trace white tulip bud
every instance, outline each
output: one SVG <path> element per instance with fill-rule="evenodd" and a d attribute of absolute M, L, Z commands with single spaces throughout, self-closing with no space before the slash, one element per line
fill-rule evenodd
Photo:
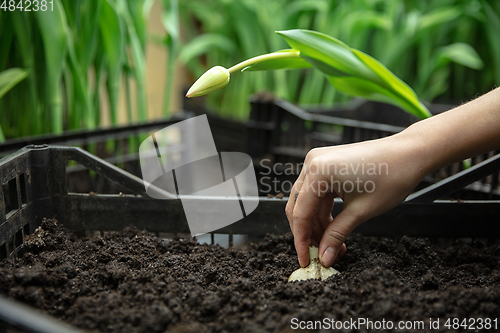
<path fill-rule="evenodd" d="M 227 68 L 219 66 L 215 66 L 210 69 L 206 72 L 191 86 L 186 95 L 187 98 L 200 96 L 205 95 L 211 92 L 221 88 L 225 86 L 229 83 L 230 78 L 230 74 Z"/>

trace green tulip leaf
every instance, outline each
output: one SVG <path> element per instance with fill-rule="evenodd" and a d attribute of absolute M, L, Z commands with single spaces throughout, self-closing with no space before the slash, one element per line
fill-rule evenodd
<path fill-rule="evenodd" d="M 339 40 L 324 34 L 313 31 L 297 29 L 296 30 L 278 31 L 277 33 L 284 37 L 285 41 L 294 49 L 300 51 L 301 57 L 308 57 L 316 59 L 336 69 L 349 75 L 367 77 L 371 76 L 375 77 L 352 52 L 348 46 Z"/>
<path fill-rule="evenodd" d="M 415 92 L 404 82 L 396 76 L 382 64 L 372 57 L 358 50 L 352 49 L 353 52 L 369 67 L 380 77 L 383 82 L 382 86 L 384 87 L 393 94 L 400 96 L 399 98 L 407 101 L 407 103 L 410 107 L 403 108 L 420 118 L 426 118 L 432 115 L 423 104 L 419 100 Z"/>
<path fill-rule="evenodd" d="M 305 30 L 290 30 L 279 32 L 291 47 L 300 52 L 300 56 L 326 75 L 331 84 L 338 90 L 350 95 L 362 97 L 373 100 L 387 102 L 401 107 L 408 112 L 420 118 L 425 118 L 431 115 L 425 106 L 421 103 L 413 90 L 374 58 L 358 50 L 351 48 L 335 38 L 317 32 Z"/>
<path fill-rule="evenodd" d="M 414 105 L 396 93 L 373 82 L 357 77 L 339 77 L 329 76 L 328 79 L 331 84 L 339 91 L 349 95 L 360 97 L 371 100 L 381 102 L 392 104 L 400 107 L 405 110 L 413 110 L 411 113 L 422 118 L 425 118 L 424 114 L 420 114 L 414 111 L 416 110 Z"/>

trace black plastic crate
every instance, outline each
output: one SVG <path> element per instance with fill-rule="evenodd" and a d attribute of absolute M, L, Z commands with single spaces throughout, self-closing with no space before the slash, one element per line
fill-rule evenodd
<path fill-rule="evenodd" d="M 14 153 L 27 145 L 41 145 L 45 144 L 77 147 L 81 148 L 110 163 L 118 166 L 122 169 L 136 176 L 141 177 L 138 148 L 141 142 L 152 133 L 171 125 L 195 116 L 193 112 L 178 112 L 168 119 L 139 124 L 89 130 L 81 130 L 69 131 L 59 135 L 44 135 L 8 140 L 0 145 L 0 157 L 4 157 Z M 226 151 L 247 152 L 247 131 L 249 124 L 225 119 L 207 114 L 208 120 L 210 124 L 215 144 L 219 151 Z M 90 174 L 84 166 L 68 163 L 67 168 L 67 186 L 69 191 L 86 193 L 93 192 L 97 193 L 116 194 L 120 192 L 131 193 L 129 190 L 117 184 L 106 182 L 104 178 L 95 173 Z"/>
<path fill-rule="evenodd" d="M 116 165 L 134 175 L 140 176 L 140 172 L 138 148 L 142 140 L 152 132 L 189 118 L 192 114 L 184 112 L 180 112 L 165 120 L 161 120 L 138 124 L 90 130 L 75 130 L 66 132 L 60 135 L 51 134 L 8 140 L 0 145 L 0 157 L 9 155 L 28 145 L 38 145 L 47 144 L 79 147 L 99 157 L 112 164 Z M 110 193 L 128 192 L 125 188 L 113 183 L 106 182 L 105 179 L 96 174 L 90 174 L 87 169 L 70 163 L 67 167 L 67 185 L 70 192 L 83 192 Z"/>
<path fill-rule="evenodd" d="M 26 147 L 14 154 L 0 160 L 1 188 L 0 195 L 0 250 L 6 256 L 16 255 L 22 248 L 23 235 L 33 232 L 40 224 L 43 218 L 56 218 L 68 229 L 79 231 L 95 230 L 100 231 L 120 230 L 129 225 L 157 233 L 190 233 L 180 200 L 175 196 L 167 200 L 153 199 L 147 196 L 141 179 L 79 148 L 43 145 Z M 500 154 L 492 158 L 413 194 L 401 205 L 357 229 L 360 233 L 373 236 L 393 236 L 402 235 L 436 237 L 475 237 L 486 238 L 497 237 L 500 226 L 496 221 L 500 206 L 496 200 L 469 201 L 443 200 L 438 199 L 498 170 L 500 165 Z M 284 212 L 287 198 L 282 199 L 259 197 L 260 204 L 254 212 L 240 221 L 215 232 L 225 234 L 245 234 L 253 236 L 262 236 L 268 234 L 282 234 L 290 230 Z M 118 194 L 72 193 L 68 191 L 66 183 L 66 164 L 69 159 L 134 193 L 130 195 Z M 343 205 L 339 199 L 333 213 L 338 213 Z M 469 225 L 472 218 L 479 221 L 473 226 Z M 208 197 L 192 200 L 212 200 Z"/>
<path fill-rule="evenodd" d="M 67 229 L 79 232 L 120 230 L 130 225 L 156 233 L 190 233 L 180 200 L 175 197 L 163 201 L 147 197 L 141 179 L 79 148 L 41 145 L 27 147 L 0 160 L 0 253 L 5 257 L 22 255 L 24 236 L 33 232 L 40 224 L 43 218 L 56 218 Z M 475 201 L 436 200 L 500 169 L 500 154 L 489 159 L 412 195 L 408 200 L 392 210 L 358 227 L 354 232 L 370 236 L 389 237 L 406 235 L 436 238 L 497 238 L 500 233 L 498 218 L 500 211 L 500 200 Z M 242 220 L 216 231 L 221 234 L 243 234 L 258 238 L 267 234 L 284 234 L 290 230 L 284 212 L 286 199 L 261 197 L 258 208 Z M 69 159 L 130 191 L 133 195 L 103 195 L 75 193 L 68 192 L 66 181 L 66 167 Z M 0 319 L 25 328 L 31 332 L 71 332 L 71 328 L 62 325 L 57 331 L 58 323 L 48 316 L 39 319 L 34 312 L 0 297 Z M 337 215 L 342 208 L 342 202 L 337 200 L 333 213 Z M 192 200 L 211 200 L 211 198 L 198 198 Z"/>
<path fill-rule="evenodd" d="M 156 233 L 190 234 L 180 199 L 156 200 L 146 196 L 140 174 L 138 153 L 130 148 L 131 139 L 138 148 L 140 140 L 151 132 L 192 116 L 183 112 L 170 120 L 146 124 L 85 132 L 74 132 L 59 136 L 50 136 L 11 141 L 0 146 L 0 154 L 11 153 L 0 161 L 0 258 L 22 255 L 25 235 L 32 233 L 40 225 L 43 218 L 55 218 L 68 229 L 82 233 L 118 230 L 130 225 Z M 235 151 L 248 153 L 253 159 L 261 195 L 265 195 L 264 169 L 261 162 L 267 159 L 270 166 L 288 162 L 301 163 L 307 151 L 313 147 L 346 143 L 386 136 L 401 130 L 416 120 L 398 110 L 380 111 L 377 104 L 364 103 L 354 104 L 343 109 L 306 111 L 284 101 L 253 99 L 250 121 L 243 123 L 207 115 L 218 151 Z M 464 170 L 459 164 L 446 168 L 440 174 L 430 175 L 433 184 L 414 193 L 403 203 L 394 209 L 358 227 L 354 232 L 376 237 L 417 236 L 436 238 L 471 238 L 496 239 L 500 233 L 498 218 L 500 211 L 500 201 L 493 200 L 498 189 L 498 172 L 500 168 L 500 156 L 492 153 L 472 159 L 472 167 Z M 258 208 L 242 220 L 213 233 L 229 235 L 243 234 L 254 240 L 267 234 L 283 234 L 290 231 L 284 212 L 287 198 L 279 199 L 261 196 Z M 44 320 L 33 319 L 36 315 L 25 308 L 18 308 L 0 298 L 0 319 L 25 327 L 29 332 L 57 332 L 43 329 Z M 457 192 L 481 194 L 486 200 L 438 200 Z M 269 176 L 282 182 L 295 180 L 297 174 L 283 175 L 272 172 Z M 342 208 L 342 202 L 337 199 L 333 214 L 338 214 Z M 104 149 L 107 142 L 112 142 L 113 151 Z M 89 153 L 85 149 L 92 149 L 99 157 Z M 49 316 L 42 316 L 57 327 Z M 29 143 L 39 144 L 30 146 L 16 150 Z M 61 333 L 71 329 L 61 326 Z M 80 147 L 57 146 L 62 145 L 80 145 Z M 41 143 L 58 144 L 50 146 Z M 12 318 L 12 311 L 18 314 Z"/>
<path fill-rule="evenodd" d="M 364 100 L 356 100 L 343 107 L 331 109 L 318 109 L 306 110 L 283 100 L 253 96 L 251 103 L 251 111 L 248 129 L 248 152 L 254 157 L 266 158 L 271 165 L 291 163 L 296 164 L 303 162 L 305 156 L 310 149 L 317 147 L 330 146 L 357 142 L 385 137 L 401 131 L 419 119 L 392 105 Z M 466 186 L 455 193 L 450 193 L 449 199 L 500 199 L 500 173 L 497 171 Z M 417 189 L 420 189 L 466 169 L 464 162 L 458 162 L 427 175 Z M 500 152 L 492 151 L 488 153 L 473 157 L 467 162 L 472 166 L 484 161 Z M 434 115 L 453 108 L 449 105 L 433 104 L 428 107 Z M 298 172 L 294 176 L 286 178 L 281 177 L 281 181 L 291 181 L 298 176 Z"/>

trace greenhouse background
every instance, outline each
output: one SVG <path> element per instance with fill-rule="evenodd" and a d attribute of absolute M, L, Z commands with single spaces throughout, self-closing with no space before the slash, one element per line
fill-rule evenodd
<path fill-rule="evenodd" d="M 273 31 L 297 28 L 311 29 L 331 35 L 377 59 L 413 88 L 419 97 L 427 103 L 459 104 L 500 85 L 500 46 L 497 35 L 500 30 L 500 2 L 493 0 L 388 1 L 366 0 L 349 1 L 291 0 L 204 0 L 161 1 L 111 0 L 74 1 L 53 0 L 53 10 L 33 12 L 10 11 L 7 3 L 0 13 L 0 140 L 19 137 L 140 122 L 168 117 L 174 112 L 183 108 L 184 92 L 201 74 L 214 65 L 231 66 L 244 59 L 286 48 L 286 43 Z M 311 70 L 244 73 L 231 78 L 234 83 L 198 101 L 211 113 L 241 121 L 247 119 L 249 112 L 249 97 L 254 93 L 269 92 L 282 99 L 310 107 L 334 106 L 351 98 L 334 90 L 320 72 Z"/>

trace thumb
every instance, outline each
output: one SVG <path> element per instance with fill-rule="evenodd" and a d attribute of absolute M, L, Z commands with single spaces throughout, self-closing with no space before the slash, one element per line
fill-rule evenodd
<path fill-rule="evenodd" d="M 357 219 L 355 214 L 345 209 L 339 213 L 327 227 L 324 232 L 319 247 L 319 256 L 321 263 L 324 267 L 330 267 L 335 261 L 337 257 L 342 251 L 342 247 L 348 235 L 350 235 L 354 228 L 362 222 Z"/>

